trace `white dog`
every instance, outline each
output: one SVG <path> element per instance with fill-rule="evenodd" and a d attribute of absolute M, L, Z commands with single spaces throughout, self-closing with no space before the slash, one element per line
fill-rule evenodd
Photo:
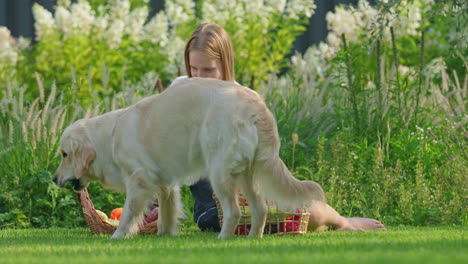
<path fill-rule="evenodd" d="M 160 215 L 158 222 L 158 234 L 178 235 L 177 221 L 180 211 L 179 185 L 192 183 L 204 177 L 209 179 L 222 207 L 224 219 L 219 237 L 223 238 L 233 236 L 241 214 L 237 197 L 237 189 L 241 188 L 251 206 L 252 224 L 249 236 L 262 236 L 267 213 L 264 199 L 274 199 L 290 206 L 310 205 L 312 200 L 324 200 L 324 192 L 317 183 L 310 181 L 300 181 L 292 176 L 279 156 L 280 142 L 274 117 L 258 94 L 250 89 L 233 83 L 211 79 L 190 78 L 179 82 L 158 95 L 150 96 L 127 108 L 110 112 L 100 116 L 75 122 L 64 131 L 60 143 L 62 160 L 53 180 L 61 188 L 68 181 L 73 181 L 76 192 L 84 189 L 90 181 L 97 181 L 109 187 L 126 192 L 126 199 L 120 223 L 112 238 L 128 237 L 137 232 L 145 209 L 156 192 L 159 201 Z"/>

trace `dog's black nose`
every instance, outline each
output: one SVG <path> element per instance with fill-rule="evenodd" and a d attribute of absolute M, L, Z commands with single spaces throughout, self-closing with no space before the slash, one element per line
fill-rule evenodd
<path fill-rule="evenodd" d="M 57 183 L 57 179 L 58 179 L 57 175 L 54 175 L 52 179 L 52 180 L 56 185 Z"/>

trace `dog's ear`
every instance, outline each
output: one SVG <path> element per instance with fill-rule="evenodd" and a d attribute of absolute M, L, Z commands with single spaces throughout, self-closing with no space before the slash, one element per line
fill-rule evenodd
<path fill-rule="evenodd" d="M 89 167 L 92 161 L 94 161 L 96 154 L 94 147 L 91 144 L 82 142 L 75 150 L 73 161 L 74 164 L 75 176 L 78 180 L 81 176 L 88 172 Z"/>

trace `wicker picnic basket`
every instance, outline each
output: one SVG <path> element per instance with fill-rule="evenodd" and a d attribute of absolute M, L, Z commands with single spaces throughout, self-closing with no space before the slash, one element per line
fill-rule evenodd
<path fill-rule="evenodd" d="M 309 214 L 305 208 L 294 211 L 286 211 L 280 208 L 276 202 L 270 201 L 265 201 L 268 209 L 267 219 L 264 230 L 264 234 L 285 235 L 302 235 L 306 233 L 310 214 Z M 251 220 L 250 210 L 248 202 L 243 195 L 239 192 L 239 204 L 242 215 L 235 232 L 236 235 L 246 235 L 250 232 Z M 213 199 L 215 200 L 218 211 L 220 226 L 222 226 L 223 220 L 223 212 L 219 201 L 213 193 Z"/>
<path fill-rule="evenodd" d="M 102 220 L 96 211 L 92 202 L 89 196 L 87 189 L 85 189 L 82 191 L 77 193 L 77 196 L 83 210 L 83 214 L 86 221 L 92 233 L 97 234 L 113 234 L 117 227 L 110 224 Z M 145 225 L 140 225 L 140 233 L 148 234 L 157 232 L 157 221 L 153 221 Z"/>

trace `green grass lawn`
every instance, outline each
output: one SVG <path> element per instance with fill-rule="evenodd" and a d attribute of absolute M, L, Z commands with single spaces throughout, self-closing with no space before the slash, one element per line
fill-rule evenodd
<path fill-rule="evenodd" d="M 388 232 L 356 232 L 334 231 L 318 233 L 309 233 L 303 236 L 266 236 L 262 239 L 249 239 L 245 237 L 237 237 L 225 240 L 217 240 L 217 234 L 199 232 L 192 226 L 184 226 L 179 237 L 159 237 L 155 235 L 141 235 L 131 239 L 110 240 L 108 235 L 92 235 L 89 230 L 84 228 L 70 229 L 57 228 L 47 229 L 0 230 L 0 263 L 161 263 L 256 263 L 283 263 L 287 264 L 306 263 L 412 263 L 468 263 L 468 244 L 466 238 L 468 227 L 391 227 Z"/>

